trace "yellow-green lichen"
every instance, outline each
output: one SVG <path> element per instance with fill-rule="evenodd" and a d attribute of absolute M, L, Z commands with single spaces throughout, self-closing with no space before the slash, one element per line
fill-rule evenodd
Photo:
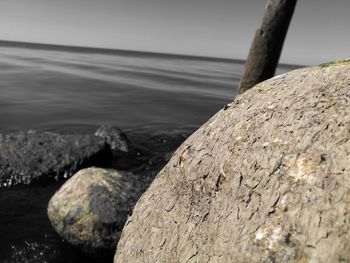
<path fill-rule="evenodd" d="M 13 145 L 6 143 L 2 141 L 0 141 L 0 150 L 7 150 L 11 152 L 15 151 L 14 150 L 14 149 Z"/>
<path fill-rule="evenodd" d="M 69 234 L 80 240 L 86 241 L 90 241 L 92 239 L 96 242 L 100 241 L 101 237 L 96 232 L 95 226 L 99 224 L 100 220 L 98 216 L 94 214 L 85 214 L 85 215 L 72 225 L 69 230 Z"/>
<path fill-rule="evenodd" d="M 0 141 L 0 149 L 10 148 L 8 146 L 8 144 L 4 143 L 6 142 Z"/>
<path fill-rule="evenodd" d="M 325 63 L 318 65 L 322 68 L 326 68 L 340 65 L 350 65 L 350 59 L 342 59 L 344 60 L 339 60 L 333 61 L 326 63 Z"/>

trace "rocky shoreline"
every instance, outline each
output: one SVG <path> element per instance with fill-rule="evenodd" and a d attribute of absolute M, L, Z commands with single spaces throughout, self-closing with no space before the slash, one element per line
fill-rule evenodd
<path fill-rule="evenodd" d="M 26 131 L 14 132 L 0 135 L 1 146 L 0 150 L 2 174 L 0 190 L 3 194 L 1 200 L 6 202 L 4 214 L 7 218 L 3 218 L 0 231 L 3 235 L 5 243 L 15 239 L 16 234 L 10 230 L 12 228 L 16 231 L 25 231 L 33 234 L 23 239 L 23 247 L 16 244 L 6 249 L 11 243 L 2 248 L 5 262 L 10 262 L 19 260 L 40 262 L 62 260 L 66 257 L 82 257 L 74 262 L 82 262 L 86 259 L 92 262 L 99 262 L 103 260 L 112 261 L 116 244 L 124 224 L 135 203 L 153 180 L 155 176 L 170 158 L 172 153 L 189 134 L 188 128 L 174 132 L 161 131 L 135 130 L 126 134 L 116 127 L 102 126 L 93 133 L 83 135 L 52 132 L 32 131 Z M 51 233 L 50 229 L 42 229 L 41 225 L 50 224 L 44 214 L 40 217 L 41 206 L 46 209 L 50 195 L 55 196 L 55 191 L 66 181 L 65 185 L 75 173 L 80 174 L 86 171 L 91 175 L 80 180 L 79 185 L 75 185 L 75 198 L 63 197 L 68 202 L 78 200 L 78 204 L 83 204 L 84 189 L 87 202 L 91 202 L 91 213 L 85 213 L 87 219 L 92 214 L 93 218 L 94 236 L 90 236 L 91 240 L 97 235 L 106 241 L 92 243 L 86 239 L 82 241 L 70 234 L 66 236 L 55 227 L 55 222 L 51 217 L 51 223 L 64 243 L 57 243 L 56 238 Z M 10 222 L 12 211 L 18 214 L 26 213 L 15 210 L 27 208 L 22 207 L 22 201 L 36 208 L 30 214 L 21 216 L 23 223 L 18 225 L 18 230 L 15 225 L 9 224 L 10 228 L 6 230 L 6 222 Z M 110 180 L 110 176 L 104 177 L 114 189 L 120 189 L 114 193 L 100 186 L 101 173 L 109 175 L 119 173 L 121 180 Z M 73 225 L 84 217 L 84 213 L 73 213 L 63 221 Z M 39 228 L 50 239 L 40 241 L 39 235 L 33 232 L 35 228 Z M 90 183 L 93 191 L 80 187 L 80 183 L 85 184 Z M 25 220 L 35 225 L 26 227 Z M 38 191 L 38 195 L 32 193 L 31 189 Z M 28 236 L 24 233 L 18 233 L 19 236 Z M 80 207 L 76 207 L 75 211 L 81 211 Z M 31 222 L 31 218 L 37 218 L 35 222 Z M 87 168 L 89 167 L 105 167 L 103 168 Z M 90 209 L 88 204 L 84 207 Z"/>
<path fill-rule="evenodd" d="M 6 172 L 2 173 L 3 184 L 29 184 L 72 175 L 51 198 L 48 207 L 48 215 L 52 225 L 58 235 L 81 252 L 98 262 L 102 259 L 110 261 L 115 253 L 114 262 L 331 262 L 350 261 L 349 213 L 350 209 L 349 174 L 350 130 L 349 105 L 350 66 L 349 59 L 289 72 L 261 83 L 242 95 L 221 110 L 181 145 L 155 179 L 154 171 L 148 174 L 146 167 L 133 166 L 133 171 L 115 163 L 106 169 L 92 167 L 94 156 L 101 154 L 103 161 L 113 157 L 117 162 L 140 155 L 142 150 L 135 148 L 121 131 L 112 127 L 103 127 L 94 134 L 86 137 L 33 132 L 21 133 L 1 136 L 2 168 Z M 159 169 L 167 160 L 167 156 L 145 160 Z M 82 170 L 88 162 L 90 167 Z"/>

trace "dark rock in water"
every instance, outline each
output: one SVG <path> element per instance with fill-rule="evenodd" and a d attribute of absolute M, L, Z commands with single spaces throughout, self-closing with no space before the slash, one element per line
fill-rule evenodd
<path fill-rule="evenodd" d="M 8 186 L 18 184 L 28 184 L 34 181 L 47 181 L 50 179 L 62 177 L 68 177 L 81 168 L 96 165 L 108 159 L 111 154 L 111 150 L 116 151 L 127 151 L 128 148 L 125 135 L 119 130 L 115 128 L 108 128 L 104 127 L 103 130 L 103 136 L 87 135 L 64 135 L 51 132 L 38 132 L 34 131 L 22 132 L 0 135 L 0 186 Z M 107 131 L 111 131 L 110 135 Z"/>
<path fill-rule="evenodd" d="M 106 125 L 102 125 L 95 133 L 95 137 L 99 137 L 105 141 L 110 147 L 112 151 L 117 151 L 128 152 L 129 148 L 128 145 L 128 141 L 126 136 L 119 128 L 111 126 Z"/>
<path fill-rule="evenodd" d="M 71 244 L 79 248 L 84 252 L 94 257 L 99 257 L 107 255 L 113 256 L 114 250 L 122 229 L 129 213 L 140 196 L 144 191 L 144 185 L 148 185 L 131 173 L 124 173 L 109 169 L 95 168 L 87 168 L 80 171 L 74 175 L 59 189 L 51 199 L 48 206 L 48 215 L 52 225 L 59 235 Z"/>

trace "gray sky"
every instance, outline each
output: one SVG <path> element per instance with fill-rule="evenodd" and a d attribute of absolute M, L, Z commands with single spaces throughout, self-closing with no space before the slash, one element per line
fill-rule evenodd
<path fill-rule="evenodd" d="M 73 45 L 159 52 L 232 58 L 245 59 L 255 32 L 259 26 L 263 16 L 266 0 L 0 0 L 0 39 L 8 40 Z M 298 64 L 311 64 L 324 62 L 336 59 L 350 57 L 350 37 L 349 33 L 350 23 L 350 0 L 299 0 L 294 15 L 285 44 L 281 60 L 282 62 Z"/>

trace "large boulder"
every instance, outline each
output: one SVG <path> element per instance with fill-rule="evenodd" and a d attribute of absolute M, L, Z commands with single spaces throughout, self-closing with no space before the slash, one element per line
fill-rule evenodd
<path fill-rule="evenodd" d="M 138 202 L 126 224 L 117 247 L 115 262 L 308 262 L 350 262 L 350 61 L 339 61 L 332 63 L 296 70 L 261 83 L 237 98 L 214 116 L 194 134 L 184 142 Z"/>
<path fill-rule="evenodd" d="M 128 149 L 126 137 L 119 129 L 107 126 L 102 126 L 96 132 L 96 134 L 77 135 L 67 134 L 60 134 L 52 132 L 24 131 L 6 134 L 0 134 L 0 186 L 9 186 L 19 184 L 28 184 L 34 181 L 47 181 L 53 178 L 68 177 L 81 168 L 93 165 L 97 165 L 109 158 L 112 152 L 119 151 L 127 151 Z"/>
<path fill-rule="evenodd" d="M 55 194 L 51 199 L 48 205 L 48 216 L 52 225 L 58 234 L 69 243 L 77 248 L 93 257 L 107 257 L 114 250 L 122 229 L 127 218 L 128 214 L 144 190 L 144 186 L 140 179 L 131 173 L 125 173 L 110 169 L 94 168 L 88 168 L 79 171 L 68 180 L 65 183 Z"/>

